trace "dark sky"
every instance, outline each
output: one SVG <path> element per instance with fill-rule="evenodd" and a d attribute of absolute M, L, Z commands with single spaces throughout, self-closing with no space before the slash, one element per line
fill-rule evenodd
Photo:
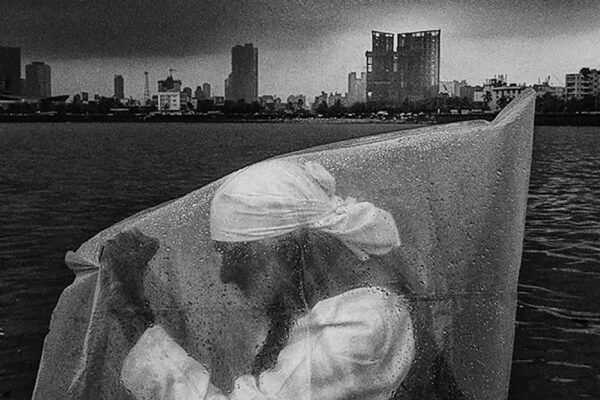
<path fill-rule="evenodd" d="M 153 90 L 157 80 L 165 77 L 170 66 L 176 69 L 175 75 L 184 80 L 184 85 L 193 87 L 207 80 L 222 94 L 223 81 L 230 69 L 230 49 L 234 44 L 252 42 L 259 48 L 260 70 L 259 92 L 286 96 L 292 93 L 304 93 L 312 97 L 320 91 L 346 91 L 347 72 L 364 70 L 364 52 L 370 48 L 370 30 L 398 32 L 428 29 L 442 29 L 442 79 L 466 79 L 474 85 L 496 74 L 506 73 L 512 81 L 533 83 L 540 77 L 554 75 L 553 82 L 564 84 L 564 73 L 577 71 L 581 66 L 599 67 L 600 61 L 600 0 L 527 1 L 506 0 L 490 2 L 470 0 L 431 1 L 394 0 L 359 1 L 347 0 L 218 0 L 164 0 L 3 0 L 0 15 L 0 45 L 21 46 L 24 64 L 37 59 L 48 62 L 53 68 L 53 92 L 100 91 L 110 95 L 113 74 L 124 74 L 129 95 L 139 96 L 143 89 L 143 70 L 150 71 Z"/>

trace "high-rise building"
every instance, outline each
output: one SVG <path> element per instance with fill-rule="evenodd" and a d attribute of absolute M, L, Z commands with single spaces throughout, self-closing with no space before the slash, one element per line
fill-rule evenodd
<path fill-rule="evenodd" d="M 204 95 L 207 99 L 211 97 L 211 86 L 210 84 L 205 82 L 202 86 L 202 91 Z"/>
<path fill-rule="evenodd" d="M 124 99 L 124 80 L 122 75 L 115 75 L 114 78 L 114 98 L 121 100 Z"/>
<path fill-rule="evenodd" d="M 21 95 L 21 49 L 18 47 L 0 47 L 0 93 L 16 95 Z"/>
<path fill-rule="evenodd" d="M 394 51 L 394 35 L 391 33 L 372 31 L 372 50 L 366 53 L 367 59 L 367 100 L 372 101 L 385 102 L 394 101 L 396 96 L 395 79 L 395 71 L 397 74 L 397 68 L 396 55 Z M 395 65 L 396 71 L 393 70 Z"/>
<path fill-rule="evenodd" d="M 180 100 L 181 104 L 186 105 L 187 103 L 191 102 L 192 96 L 192 89 L 189 87 L 185 87 L 180 93 Z"/>
<path fill-rule="evenodd" d="M 203 100 L 205 99 L 205 95 L 201 86 L 197 86 L 197 87 L 194 93 L 194 97 L 198 100 Z"/>
<path fill-rule="evenodd" d="M 26 88 L 25 93 L 27 97 L 38 98 L 44 98 L 51 97 L 51 68 L 43 62 L 33 62 L 30 64 L 26 65 L 25 69 L 26 75 Z"/>
<path fill-rule="evenodd" d="M 258 49 L 254 47 L 250 42 L 244 45 L 237 45 L 232 48 L 232 71 L 229 75 L 226 87 L 226 99 L 236 101 L 244 99 L 247 103 L 255 102 L 258 97 Z"/>
<path fill-rule="evenodd" d="M 372 50 L 366 52 L 367 64 L 367 100 L 397 105 L 407 100 L 414 101 L 436 96 L 439 89 L 440 55 L 440 30 L 432 30 L 397 34 L 396 50 L 394 52 L 394 35 L 390 33 L 372 31 Z"/>
<path fill-rule="evenodd" d="M 233 99 L 232 93 L 231 90 L 231 83 L 230 85 L 231 79 L 231 73 L 224 81 L 224 97 L 226 100 L 230 100 Z"/>
<path fill-rule="evenodd" d="M 195 91 L 195 98 L 199 100 L 206 100 L 211 98 L 211 86 L 210 84 L 205 82 L 202 86 L 197 86 L 196 90 Z"/>
<path fill-rule="evenodd" d="M 348 90 L 346 100 L 347 105 L 351 105 L 358 102 L 366 102 L 366 75 L 363 71 L 358 79 L 356 72 L 351 72 L 348 76 Z"/>
<path fill-rule="evenodd" d="M 400 98 L 407 98 L 417 100 L 437 96 L 439 91 L 440 59 L 440 30 L 433 30 L 431 31 L 426 31 L 398 34 L 398 41 L 397 45 L 400 94 Z"/>
<path fill-rule="evenodd" d="M 147 71 L 144 72 L 145 77 L 144 90 L 144 105 L 150 105 L 151 103 L 151 98 L 149 86 L 149 72 Z"/>

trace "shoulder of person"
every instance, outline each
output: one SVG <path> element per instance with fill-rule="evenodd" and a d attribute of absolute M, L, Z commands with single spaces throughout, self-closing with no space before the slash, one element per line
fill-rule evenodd
<path fill-rule="evenodd" d="M 370 316 L 377 318 L 382 315 L 391 316 L 395 314 L 400 315 L 409 312 L 409 303 L 405 297 L 391 291 L 391 290 L 376 286 L 369 287 L 359 287 L 321 301 L 316 304 L 311 311 L 311 314 L 329 319 L 338 317 L 343 318 L 361 317 L 366 319 Z"/>
<path fill-rule="evenodd" d="M 375 287 L 362 287 L 350 290 L 333 297 L 321 301 L 314 306 L 310 313 L 311 325 L 336 327 L 344 330 L 351 335 L 370 336 L 374 339 L 378 338 L 382 340 L 389 335 L 395 335 L 408 329 L 412 330 L 409 305 L 405 297 L 386 289 Z"/>
<path fill-rule="evenodd" d="M 351 343 L 355 351 L 367 353 L 372 353 L 376 357 L 378 353 L 388 351 L 383 348 L 387 348 L 394 339 L 413 335 L 413 328 L 408 301 L 402 296 L 380 287 L 360 287 L 321 301 L 309 313 L 310 323 L 315 330 L 322 330 L 325 334 L 336 338 L 341 350 L 348 351 L 347 344 Z"/>

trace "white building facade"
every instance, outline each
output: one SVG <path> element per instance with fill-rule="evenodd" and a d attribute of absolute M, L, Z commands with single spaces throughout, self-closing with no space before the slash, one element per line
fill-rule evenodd
<path fill-rule="evenodd" d="M 568 99 L 577 98 L 581 98 L 585 96 L 597 96 L 600 92 L 600 70 L 586 68 L 582 68 L 579 73 L 573 74 L 566 74 L 566 84 L 565 88 L 566 92 L 566 96 Z"/>
<path fill-rule="evenodd" d="M 158 100 L 157 104 L 158 106 L 158 110 L 162 112 L 179 112 L 181 109 L 181 97 L 179 92 L 158 92 Z"/>
<path fill-rule="evenodd" d="M 440 81 L 440 94 L 446 94 L 450 97 L 461 97 L 461 88 L 468 86 L 467 80 L 458 81 L 454 80 L 452 81 Z"/>
<path fill-rule="evenodd" d="M 348 76 L 348 90 L 345 102 L 348 107 L 355 103 L 366 102 L 366 79 L 366 73 L 362 72 L 359 79 L 356 72 L 351 72 Z"/>

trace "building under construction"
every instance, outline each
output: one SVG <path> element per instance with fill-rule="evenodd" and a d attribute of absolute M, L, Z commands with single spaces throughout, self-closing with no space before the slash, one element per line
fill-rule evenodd
<path fill-rule="evenodd" d="M 394 50 L 394 34 L 376 31 L 372 31 L 372 50 L 366 52 L 367 64 L 367 101 L 397 106 L 407 101 L 416 101 L 437 96 L 439 89 L 440 54 L 440 30 L 432 30 L 397 34 L 396 48 Z"/>

